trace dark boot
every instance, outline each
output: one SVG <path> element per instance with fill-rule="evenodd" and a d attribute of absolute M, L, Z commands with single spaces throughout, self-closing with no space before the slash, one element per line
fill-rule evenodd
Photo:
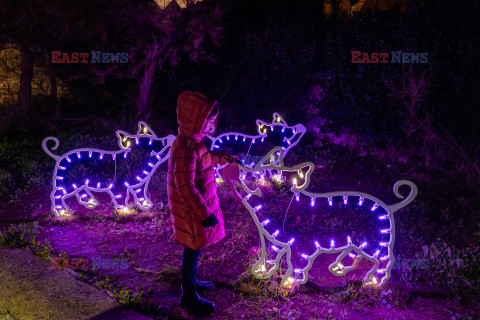
<path fill-rule="evenodd" d="M 198 316 L 207 316 L 211 314 L 215 311 L 215 305 L 214 303 L 199 296 L 197 291 L 195 287 L 188 289 L 184 290 L 182 285 L 182 293 L 181 300 L 180 304 L 185 307 L 191 314 Z"/>
<path fill-rule="evenodd" d="M 197 280 L 196 283 L 196 288 L 198 292 L 210 292 L 214 290 L 215 288 L 213 282 L 209 281 L 201 281 Z"/>

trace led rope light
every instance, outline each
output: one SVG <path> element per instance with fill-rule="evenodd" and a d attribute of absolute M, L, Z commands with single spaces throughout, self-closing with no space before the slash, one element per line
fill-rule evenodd
<path fill-rule="evenodd" d="M 250 144 L 251 147 L 254 143 L 261 144 L 266 142 L 265 140 L 271 132 L 277 131 L 282 133 L 283 137 L 282 145 L 278 147 L 283 148 L 282 158 L 275 160 L 278 164 L 283 164 L 283 158 L 294 146 L 296 146 L 306 132 L 305 125 L 299 124 L 290 127 L 283 118 L 276 112 L 273 115 L 273 122 L 267 123 L 259 119 L 256 120 L 258 135 L 249 135 L 237 132 L 229 132 L 221 134 L 215 137 L 207 136 L 211 141 L 211 145 L 210 150 L 217 150 L 221 149 L 223 143 L 234 140 L 240 143 L 240 139 L 237 138 L 241 136 L 241 143 Z M 265 179 L 260 176 L 263 174 L 267 174 L 269 178 L 273 175 L 271 170 L 251 173 L 261 181 Z M 220 179 L 216 182 L 224 182 L 220 172 L 226 165 L 216 167 L 216 174 Z M 249 165 L 244 166 L 252 168 L 255 166 L 255 162 L 253 162 Z M 286 129 L 289 134 L 291 131 L 291 136 L 287 138 L 286 135 Z M 246 159 L 239 159 L 241 161 L 245 163 Z"/>
<path fill-rule="evenodd" d="M 304 183 L 298 186 L 296 178 L 290 190 L 297 196 L 302 195 L 310 198 L 310 202 L 312 206 L 322 200 L 327 201 L 330 207 L 335 202 L 342 201 L 345 206 L 351 198 L 359 201 L 354 204 L 361 206 L 365 200 L 374 202 L 373 211 L 381 208 L 388 213 L 380 215 L 378 219 L 389 219 L 389 228 L 380 229 L 380 235 L 389 235 L 388 242 L 383 241 L 369 245 L 365 242 L 361 244 L 354 243 L 349 235 L 345 235 L 345 245 L 336 245 L 332 238 L 329 247 L 322 247 L 318 241 L 314 241 L 315 249 L 314 253 L 309 255 L 302 255 L 308 262 L 306 267 L 293 270 L 291 259 L 292 253 L 291 245 L 294 239 L 287 242 L 283 242 L 276 239 L 280 231 L 271 234 L 264 228 L 264 224 L 258 220 L 256 213 L 261 209 L 261 204 L 254 208 L 248 202 L 253 194 L 261 198 L 262 193 L 258 187 L 253 190 L 249 189 L 241 179 L 240 181 L 242 188 L 247 194 L 243 199 L 234 188 L 234 191 L 248 210 L 257 227 L 260 237 L 262 252 L 260 258 L 252 267 L 252 272 L 258 279 L 266 279 L 270 277 L 279 269 L 280 260 L 286 253 L 287 270 L 281 281 L 281 285 L 289 290 L 294 283 L 303 284 L 308 281 L 308 273 L 317 257 L 322 253 L 339 254 L 335 262 L 329 266 L 329 271 L 336 276 L 342 276 L 358 267 L 361 260 L 365 259 L 373 263 L 373 267 L 369 270 L 363 279 L 363 286 L 382 286 L 391 277 L 391 270 L 394 263 L 393 249 L 395 236 L 394 212 L 412 203 L 418 192 L 416 185 L 408 180 L 401 180 L 396 182 L 393 188 L 394 195 L 400 198 L 404 198 L 398 191 L 400 187 L 405 185 L 410 187 L 410 192 L 406 199 L 396 204 L 388 205 L 376 197 L 365 193 L 354 191 L 340 191 L 321 193 L 313 193 L 305 190 L 309 185 L 311 173 L 314 169 L 314 164 L 310 162 L 305 162 L 293 167 L 285 167 L 282 160 L 279 165 L 269 161 L 271 156 L 277 152 L 283 153 L 285 151 L 280 147 L 275 147 L 252 168 L 240 166 L 241 171 L 250 172 L 260 172 L 271 169 L 280 172 L 293 172 L 307 168 L 304 178 Z M 273 244 L 272 248 L 277 254 L 277 259 L 266 262 L 274 266 L 267 270 L 265 263 L 266 251 L 265 238 Z M 348 255 L 353 259 L 352 265 L 346 266 L 340 262 Z M 372 255 L 367 253 L 363 248 L 372 247 L 377 251 Z M 387 248 L 387 254 L 379 257 L 380 248 Z M 379 269 L 380 261 L 386 262 L 386 268 Z M 302 279 L 293 278 L 293 272 L 302 275 Z M 375 276 L 376 272 L 380 275 L 380 279 Z M 278 159 L 283 159 L 281 153 Z"/>
<path fill-rule="evenodd" d="M 120 150 L 110 151 L 92 148 L 81 148 L 70 151 L 62 155 L 57 155 L 51 152 L 59 147 L 59 140 L 54 137 L 47 137 L 42 142 L 43 150 L 49 155 L 56 160 L 52 181 L 53 189 L 50 196 L 52 210 L 56 216 L 71 215 L 71 210 L 65 200 L 73 196 L 77 198 L 78 202 L 89 209 L 95 208 L 99 203 L 91 192 L 106 192 L 110 197 L 115 209 L 127 213 L 131 212 L 128 206 L 131 199 L 142 211 L 151 207 L 153 203 L 148 196 L 148 188 L 150 180 L 158 166 L 167 160 L 170 154 L 170 148 L 175 138 L 174 134 L 159 139 L 145 122 L 141 121 L 138 124 L 138 130 L 136 135 L 132 135 L 120 130 L 116 131 Z M 73 163 L 81 161 L 89 161 L 96 159 L 104 162 L 109 155 L 114 162 L 118 155 L 125 159 L 133 148 L 138 148 L 142 140 L 147 140 L 150 147 L 155 140 L 161 142 L 161 148 L 158 152 L 152 149 L 144 168 L 125 181 L 105 183 L 105 180 L 95 181 L 88 179 L 81 181 L 76 180 L 70 185 L 66 185 L 63 181 Z M 48 141 L 54 141 L 55 145 L 50 149 L 47 146 Z M 117 188 L 115 195 L 112 191 L 115 184 Z M 116 199 L 122 199 L 121 205 Z M 82 200 L 88 196 L 88 201 Z M 82 154 L 89 155 L 82 158 Z"/>

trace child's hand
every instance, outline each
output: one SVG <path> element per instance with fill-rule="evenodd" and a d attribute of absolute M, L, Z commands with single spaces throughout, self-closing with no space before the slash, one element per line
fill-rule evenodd
<path fill-rule="evenodd" d="M 213 227 L 219 223 L 219 222 L 215 215 L 212 212 L 212 214 L 202 221 L 201 222 L 201 223 L 204 228 L 211 227 L 209 226 Z"/>

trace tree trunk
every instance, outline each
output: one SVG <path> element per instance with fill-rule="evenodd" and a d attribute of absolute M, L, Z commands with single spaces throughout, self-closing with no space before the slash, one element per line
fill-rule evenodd
<path fill-rule="evenodd" d="M 149 100 L 151 84 L 155 71 L 155 63 L 147 60 L 149 64 L 145 69 L 142 80 L 140 84 L 139 95 L 137 102 L 137 112 L 136 116 L 138 117 L 146 113 L 148 109 L 149 103 L 148 105 Z"/>
<path fill-rule="evenodd" d="M 29 111 L 32 92 L 32 84 L 33 72 L 34 60 L 33 55 L 30 49 L 22 47 L 21 50 L 21 66 L 20 85 L 18 95 L 18 101 L 19 111 L 21 114 L 25 114 Z"/>
<path fill-rule="evenodd" d="M 50 95 L 54 104 L 55 112 L 55 118 L 60 118 L 61 114 L 61 108 L 57 90 L 57 80 L 55 68 L 51 62 L 49 62 L 49 67 L 50 87 L 51 85 L 50 91 Z"/>
<path fill-rule="evenodd" d="M 161 49 L 155 37 L 154 43 L 147 49 L 146 55 L 145 66 L 143 76 L 140 85 L 139 92 L 139 96 L 137 102 L 137 117 L 144 115 L 148 110 L 149 104 L 150 90 L 153 76 L 154 76 L 157 66 L 160 66 L 164 63 L 158 61 L 158 57 L 161 52 L 165 49 L 168 43 L 167 41 L 163 42 Z"/>

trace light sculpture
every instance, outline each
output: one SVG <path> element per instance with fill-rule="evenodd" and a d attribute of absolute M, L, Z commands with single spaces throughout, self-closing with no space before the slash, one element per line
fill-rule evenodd
<path fill-rule="evenodd" d="M 116 131 L 120 150 L 110 151 L 92 148 L 81 148 L 70 151 L 62 155 L 57 155 L 51 152 L 59 147 L 59 140 L 54 137 L 47 137 L 42 142 L 42 147 L 47 154 L 56 160 L 52 181 L 53 189 L 50 196 L 52 211 L 58 216 L 71 214 L 71 210 L 65 201 L 74 195 L 80 204 L 89 209 L 95 208 L 99 203 L 92 192 L 106 192 L 110 197 L 115 209 L 126 213 L 131 212 L 130 200 L 142 210 L 149 209 L 153 205 L 148 195 L 148 188 L 150 180 L 159 165 L 168 160 L 170 153 L 170 148 L 175 138 L 173 134 L 160 139 L 145 122 L 139 121 L 137 133 L 133 135 L 121 130 Z M 118 181 L 116 176 L 117 170 L 117 161 L 137 161 L 136 165 L 140 164 L 144 167 L 122 181 Z M 92 171 L 111 166 L 115 168 L 114 175 L 107 175 L 96 177 L 75 177 L 75 166 L 79 161 L 85 168 Z M 130 160 L 128 157 L 133 148 L 144 148 L 146 155 L 138 164 L 139 159 Z M 48 141 L 54 141 L 55 144 L 50 150 L 47 145 Z"/>
<path fill-rule="evenodd" d="M 262 250 L 260 258 L 252 267 L 252 272 L 257 278 L 264 279 L 271 277 L 279 268 L 281 259 L 285 254 L 288 268 L 281 281 L 281 285 L 286 288 L 290 288 L 294 283 L 303 284 L 308 281 L 308 273 L 317 257 L 323 253 L 334 254 L 339 254 L 336 260 L 329 267 L 329 271 L 336 276 L 342 276 L 351 271 L 357 269 L 361 260 L 366 259 L 374 265 L 367 273 L 362 281 L 364 286 L 382 286 L 390 277 L 394 260 L 393 251 L 395 236 L 394 212 L 406 206 L 413 201 L 418 192 L 416 185 L 408 180 L 401 180 L 396 182 L 393 188 L 394 194 L 399 198 L 404 198 L 399 192 L 399 188 L 404 185 L 410 187 L 410 192 L 406 199 L 396 204 L 388 205 L 376 197 L 365 193 L 354 191 L 338 191 L 322 193 L 313 193 L 305 190 L 310 182 L 310 176 L 314 169 L 314 164 L 310 162 L 305 162 L 292 167 L 285 167 L 283 161 L 283 154 L 285 150 L 280 147 L 275 147 L 268 153 L 252 168 L 245 167 L 240 165 L 240 172 L 261 172 L 265 170 L 275 170 L 279 172 L 302 172 L 304 182 L 299 186 L 295 177 L 290 189 L 298 199 L 299 196 L 309 197 L 312 206 L 321 201 L 328 201 L 329 206 L 338 201 L 343 203 L 361 206 L 367 201 L 374 204 L 370 210 L 383 211 L 378 215 L 378 220 L 384 220 L 389 223 L 378 231 L 382 237 L 388 236 L 388 240 L 375 243 L 354 243 L 349 235 L 345 235 L 344 240 L 337 243 L 332 239 L 327 247 L 323 247 L 318 241 L 312 240 L 315 250 L 310 254 L 301 255 L 307 262 L 306 267 L 293 269 L 291 258 L 293 238 L 286 242 L 277 240 L 279 229 L 272 234 L 265 229 L 265 223 L 258 220 L 257 213 L 262 208 L 257 206 L 253 208 L 249 202 L 253 195 L 261 198 L 262 194 L 258 187 L 252 190 L 245 185 L 242 178 L 239 183 L 248 196 L 242 197 L 238 191 L 233 187 L 234 192 L 248 210 L 259 232 Z M 272 250 L 278 254 L 275 260 L 265 260 L 267 254 L 265 238 L 272 243 Z M 348 266 L 341 262 L 347 255 L 354 261 Z M 381 248 L 386 248 L 387 253 L 380 255 Z M 368 253 L 365 248 L 370 247 L 373 253 Z M 276 161 L 270 161 L 272 154 Z M 273 265 L 268 269 L 266 264 Z M 297 274 L 302 277 L 296 279 Z M 232 187 L 233 183 L 229 180 Z"/>
<path fill-rule="evenodd" d="M 249 135 L 237 132 L 226 132 L 215 137 L 207 136 L 211 141 L 210 150 L 221 150 L 227 143 L 238 144 L 245 144 L 249 146 L 246 155 L 244 159 L 239 159 L 245 167 L 255 168 L 255 160 L 248 164 L 245 163 L 253 145 L 259 147 L 267 143 L 275 137 L 277 140 L 276 144 L 283 150 L 282 157 L 284 157 L 293 147 L 297 145 L 306 132 L 305 126 L 301 124 L 297 124 L 293 126 L 289 126 L 283 118 L 279 114 L 274 112 L 272 122 L 268 123 L 259 119 L 255 120 L 257 127 L 258 135 Z M 260 172 L 254 171 L 250 172 L 253 176 L 262 182 L 266 176 L 270 177 L 276 174 L 273 170 L 265 170 Z M 215 167 L 216 174 L 220 179 L 216 181 L 222 182 L 221 171 L 226 165 Z M 278 159 L 274 162 L 279 164 Z M 246 172 L 244 178 L 248 177 Z M 275 180 L 278 182 L 281 180 Z"/>

